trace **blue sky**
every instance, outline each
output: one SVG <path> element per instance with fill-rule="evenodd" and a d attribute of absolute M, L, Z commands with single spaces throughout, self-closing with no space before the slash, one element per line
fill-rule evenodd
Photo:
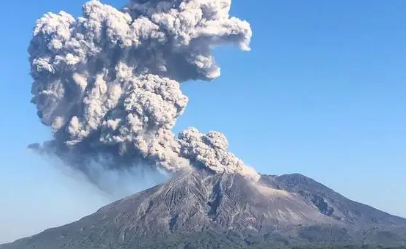
<path fill-rule="evenodd" d="M 232 48 L 221 48 L 216 51 L 218 61 L 222 68 L 222 76 L 214 82 L 185 83 L 183 90 L 191 98 L 186 112 L 179 120 L 175 131 L 194 125 L 202 131 L 217 130 L 224 132 L 229 138 L 231 151 L 262 173 L 279 174 L 298 172 L 316 179 L 348 197 L 398 215 L 406 216 L 405 182 L 406 170 L 406 83 L 406 17 L 404 13 L 406 2 L 402 0 L 382 1 L 373 0 L 307 1 L 296 0 L 274 1 L 234 1 L 231 13 L 250 22 L 254 33 L 251 52 L 245 53 Z M 35 20 L 46 12 L 64 10 L 79 16 L 84 0 L 57 1 L 51 0 L 20 0 L 1 2 L 0 28 L 2 35 L 0 42 L 0 140 L 0 242 L 31 234 L 47 227 L 69 222 L 95 210 L 108 201 L 95 193 L 91 186 L 80 185 L 54 166 L 31 154 L 25 149 L 27 144 L 45 140 L 50 132 L 39 123 L 34 107 L 31 103 L 29 68 L 26 52 Z M 125 0 L 110 0 L 105 2 L 121 7 Z"/>

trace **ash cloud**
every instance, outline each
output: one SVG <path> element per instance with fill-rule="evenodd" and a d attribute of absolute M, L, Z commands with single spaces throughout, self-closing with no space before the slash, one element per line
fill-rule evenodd
<path fill-rule="evenodd" d="M 212 48 L 222 45 L 235 45 L 248 52 L 252 32 L 248 22 L 229 16 L 231 0 L 133 0 L 121 10 L 94 0 L 83 5 L 83 16 L 78 18 L 62 11 L 58 14 L 48 13 L 37 21 L 28 51 L 31 67 L 33 103 L 43 124 L 51 128 L 53 139 L 42 144 L 34 144 L 28 147 L 42 154 L 55 155 L 71 167 L 84 173 L 90 181 L 98 185 L 93 165 L 101 165 L 106 170 L 126 170 L 133 167 L 147 167 L 173 172 L 193 167 L 204 167 L 219 173 L 239 173 L 257 179 L 259 175 L 227 150 L 228 142 L 224 135 L 218 132 L 199 133 L 194 127 L 181 132 L 177 138 L 171 130 L 177 119 L 184 112 L 189 98 L 183 94 L 180 88 L 182 82 L 194 80 L 210 81 L 220 76 L 220 70 L 212 54 Z"/>

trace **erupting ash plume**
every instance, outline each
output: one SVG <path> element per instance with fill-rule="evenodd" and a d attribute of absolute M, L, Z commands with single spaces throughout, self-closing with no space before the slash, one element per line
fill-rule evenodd
<path fill-rule="evenodd" d="M 125 170 L 132 167 L 157 167 L 171 172 L 193 167 L 206 167 L 216 172 L 239 173 L 255 178 L 259 175 L 227 150 L 228 142 L 223 134 L 216 132 L 201 134 L 194 127 L 181 132 L 177 138 L 171 130 L 179 116 L 184 112 L 188 99 L 180 89 L 180 83 L 190 80 L 212 80 L 220 76 L 220 70 L 210 52 L 214 46 L 233 44 L 244 50 L 249 50 L 249 44 L 252 34 L 249 23 L 229 16 L 231 0 L 132 0 L 122 11 L 96 1 L 90 1 L 83 6 L 83 17 L 76 18 L 63 11 L 58 14 L 48 13 L 37 21 L 29 49 L 32 76 L 34 80 L 32 88 L 33 102 L 36 106 L 42 123 L 52 129 L 53 139 L 41 145 L 29 145 L 38 152 L 58 156 L 68 165 L 86 174 L 90 180 L 94 181 L 93 166 L 100 165 L 106 169 Z"/>

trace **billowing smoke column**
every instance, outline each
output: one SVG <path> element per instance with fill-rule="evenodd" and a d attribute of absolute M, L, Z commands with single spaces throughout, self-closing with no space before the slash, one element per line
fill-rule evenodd
<path fill-rule="evenodd" d="M 220 76 L 220 68 L 216 65 L 211 51 L 213 47 L 225 44 L 233 44 L 244 50 L 248 50 L 252 33 L 249 23 L 229 16 L 231 0 L 133 0 L 122 11 L 96 1 L 90 1 L 83 6 L 83 16 L 76 19 L 66 12 L 48 13 L 37 21 L 29 50 L 31 67 L 33 103 L 37 106 L 38 114 L 43 124 L 52 128 L 53 140 L 30 146 L 40 152 L 58 156 L 68 165 L 84 173 L 93 181 L 92 167 L 96 164 L 108 169 L 126 169 L 132 167 L 158 167 L 168 171 L 176 171 L 190 167 L 206 167 L 216 172 L 240 173 L 257 179 L 258 174 L 227 150 L 228 142 L 223 133 L 211 132 L 205 135 L 192 128 L 185 130 L 176 138 L 171 129 L 186 107 L 188 99 L 181 91 L 179 83 L 191 80 L 212 80 Z"/>

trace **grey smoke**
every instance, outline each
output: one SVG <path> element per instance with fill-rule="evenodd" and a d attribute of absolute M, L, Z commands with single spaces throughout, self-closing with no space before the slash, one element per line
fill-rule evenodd
<path fill-rule="evenodd" d="M 42 123 L 52 129 L 53 139 L 42 144 L 34 144 L 29 147 L 42 154 L 55 155 L 68 165 L 82 172 L 95 184 L 99 182 L 92 166 L 97 165 L 107 170 L 126 170 L 133 167 L 149 167 L 174 172 L 192 167 L 206 167 L 216 172 L 237 173 L 257 178 L 258 174 L 227 150 L 228 142 L 223 134 L 216 132 L 201 134 L 194 127 L 182 132 L 177 139 L 171 130 L 177 119 L 185 110 L 188 100 L 180 88 L 180 83 L 192 80 L 212 80 L 220 76 L 220 69 L 213 58 L 212 48 L 222 45 L 235 45 L 244 50 L 248 51 L 252 32 L 248 22 L 229 16 L 231 0 L 132 0 L 122 11 L 94 0 L 83 5 L 83 17 L 75 18 L 66 12 L 48 13 L 37 21 L 29 49 L 31 68 L 33 102 L 36 106 Z"/>

